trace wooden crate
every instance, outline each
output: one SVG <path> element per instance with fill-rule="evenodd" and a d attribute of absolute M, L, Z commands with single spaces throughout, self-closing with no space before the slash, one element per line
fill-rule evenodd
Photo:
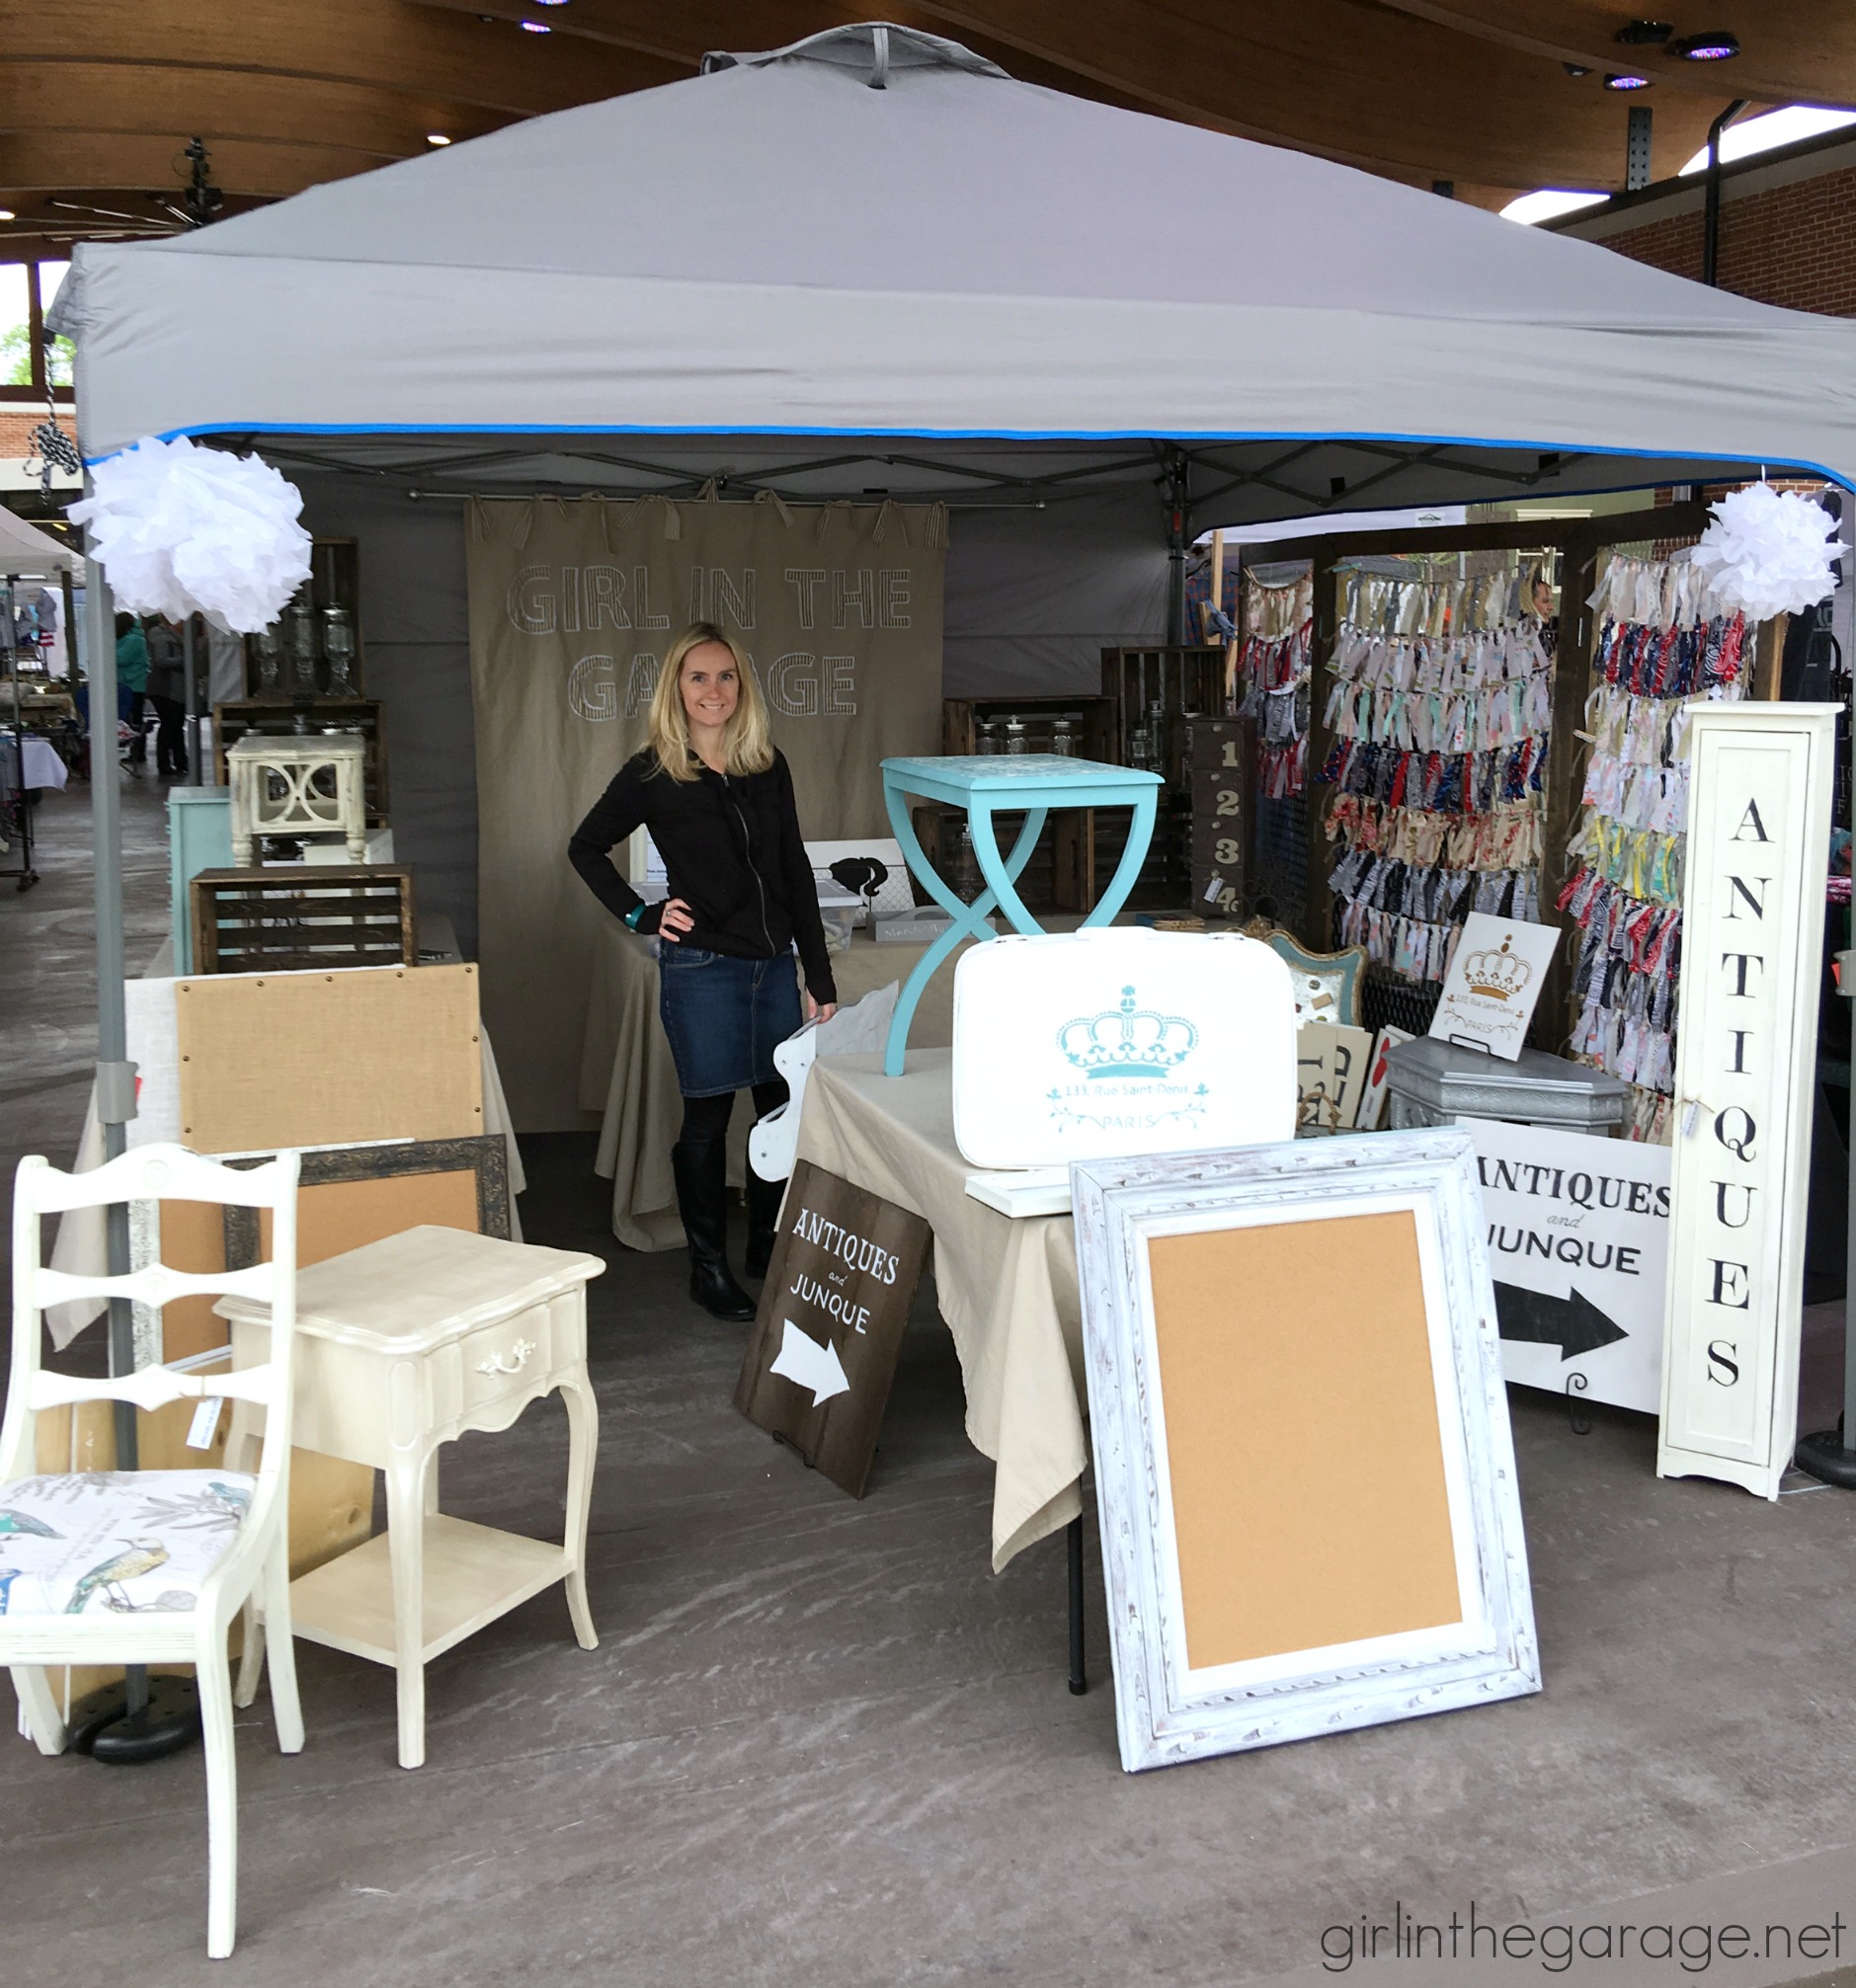
<path fill-rule="evenodd" d="M 1226 716 L 1225 652 L 1221 646 L 1194 645 L 1103 649 L 1102 653 L 1102 692 L 1112 703 L 1111 733 L 1114 750 L 1107 755 L 1117 763 L 1132 764 L 1128 744 L 1137 729 L 1147 727 L 1153 706 L 1161 706 L 1161 736 L 1153 741 L 1152 770 L 1161 771 L 1171 785 L 1182 784 L 1176 720 L 1195 718 L 1217 719 Z"/>
<path fill-rule="evenodd" d="M 1073 722 L 1077 757 L 1120 764 L 1113 743 L 1113 707 L 1110 700 L 1098 695 L 1081 694 L 1073 696 L 1003 696 L 943 700 L 943 753 L 951 757 L 978 754 L 980 723 L 1016 718 L 1025 726 L 1027 753 L 1049 752 L 1049 731 L 1054 720 L 1067 719 Z"/>
<path fill-rule="evenodd" d="M 297 731 L 299 717 L 311 733 L 328 727 L 359 732 L 364 741 L 363 775 L 367 827 L 386 827 L 388 802 L 387 750 L 383 711 L 379 700 L 322 698 L 293 700 L 286 697 L 250 697 L 218 703 L 212 708 L 217 784 L 229 785 L 224 753 L 234 741 L 252 731 L 284 736 Z"/>
<path fill-rule="evenodd" d="M 411 869 L 400 865 L 339 866 L 305 864 L 263 868 L 205 870 L 191 879 L 194 971 L 199 974 L 280 972 L 326 967 L 376 967 L 417 965 L 414 897 Z"/>

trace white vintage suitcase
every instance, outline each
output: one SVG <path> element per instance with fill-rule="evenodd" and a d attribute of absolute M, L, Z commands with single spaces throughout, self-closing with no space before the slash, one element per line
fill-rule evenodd
<path fill-rule="evenodd" d="M 1166 933 L 1135 926 L 1035 937 L 1006 936 L 967 949 L 957 961 L 953 1004 L 953 1115 L 956 1144 L 968 1161 L 981 1168 L 1050 1167 L 1073 1160 L 1286 1141 L 1293 1137 L 1296 1107 L 1294 1003 L 1289 969 L 1270 947 L 1236 934 Z"/>

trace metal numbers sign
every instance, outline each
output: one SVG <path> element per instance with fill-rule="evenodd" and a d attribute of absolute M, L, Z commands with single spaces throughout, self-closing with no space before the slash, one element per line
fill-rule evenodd
<path fill-rule="evenodd" d="M 1658 1474 L 1712 1476 L 1775 1498 L 1794 1445 L 1811 1119 L 1836 706 L 1735 703 L 1694 705 L 1690 733 L 1692 768 L 1673 1128 L 1672 1216 Z"/>

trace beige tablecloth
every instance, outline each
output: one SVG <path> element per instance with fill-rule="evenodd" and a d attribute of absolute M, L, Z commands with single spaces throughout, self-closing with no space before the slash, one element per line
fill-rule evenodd
<path fill-rule="evenodd" d="M 887 1078 L 876 1056 L 838 1057 L 815 1064 L 805 1092 L 798 1155 L 922 1216 L 934 1231 L 934 1273 L 940 1310 L 952 1332 L 964 1376 L 969 1439 L 997 1465 L 992 1534 L 995 1572 L 1025 1547 L 1066 1525 L 1081 1510 L 1078 1483 L 1087 1461 L 1079 1286 L 1072 1220 L 1067 1216 L 1013 1221 L 964 1195 L 969 1167 L 953 1143 L 950 1051 L 911 1048 L 903 1077 Z"/>
<path fill-rule="evenodd" d="M 670 1154 L 683 1115 L 675 1069 L 657 1011 L 659 977 L 651 941 L 613 924 L 597 951 L 582 1057 L 578 1101 L 583 1109 L 603 1114 L 595 1171 L 613 1180 L 612 1225 L 614 1236 L 631 1248 L 650 1251 L 683 1247 L 685 1237 L 676 1209 Z M 903 943 L 878 945 L 860 930 L 832 963 L 841 1003 L 848 1004 L 892 981 L 903 983 L 927 948 Z M 924 993 L 910 1035 L 912 1045 L 946 1047 L 951 1041 L 952 961 L 940 969 Z M 752 1117 L 750 1102 L 739 1101 L 731 1124 L 729 1177 L 738 1187 L 746 1180 L 746 1140 Z"/>

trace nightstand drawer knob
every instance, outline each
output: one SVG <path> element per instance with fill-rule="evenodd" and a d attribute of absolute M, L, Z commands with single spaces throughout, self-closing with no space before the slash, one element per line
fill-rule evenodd
<path fill-rule="evenodd" d="M 535 1348 L 534 1342 L 525 1339 L 517 1342 L 507 1355 L 499 1353 L 477 1363 L 475 1371 L 487 1376 L 519 1374 Z"/>

